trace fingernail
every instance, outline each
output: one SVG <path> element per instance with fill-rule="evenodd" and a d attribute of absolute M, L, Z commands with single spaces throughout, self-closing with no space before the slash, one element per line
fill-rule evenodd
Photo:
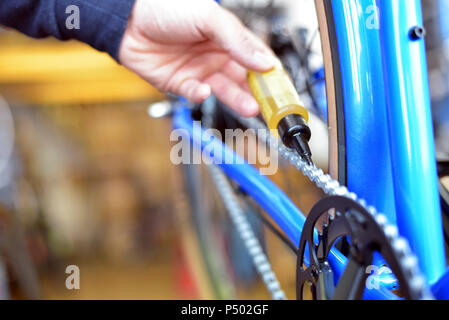
<path fill-rule="evenodd" d="M 209 85 L 207 84 L 202 84 L 198 89 L 198 95 L 202 98 L 200 99 L 205 99 L 209 97 L 211 93 L 211 89 Z"/>
<path fill-rule="evenodd" d="M 211 92 L 210 86 L 207 84 L 200 84 L 200 85 L 192 87 L 189 91 L 189 100 L 195 103 L 200 103 L 207 99 L 210 96 Z"/>
<path fill-rule="evenodd" d="M 260 51 L 256 51 L 253 56 L 253 60 L 260 68 L 265 69 L 270 69 L 276 66 L 280 63 L 278 59 L 271 55 L 264 53 Z"/>

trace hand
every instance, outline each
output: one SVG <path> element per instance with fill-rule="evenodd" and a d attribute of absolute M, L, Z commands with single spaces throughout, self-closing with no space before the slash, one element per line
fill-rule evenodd
<path fill-rule="evenodd" d="M 137 74 L 160 90 L 183 96 L 196 103 L 202 102 L 212 93 L 225 104 L 244 116 L 255 116 L 258 112 L 258 105 L 249 91 L 246 79 L 247 69 L 263 72 L 271 69 L 275 64 L 276 59 L 270 49 L 241 23 L 237 17 L 211 0 L 136 0 L 121 45 L 119 56 L 120 63 Z"/>

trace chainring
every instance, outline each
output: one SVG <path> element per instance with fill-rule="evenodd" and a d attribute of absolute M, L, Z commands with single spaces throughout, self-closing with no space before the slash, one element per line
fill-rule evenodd
<path fill-rule="evenodd" d="M 427 299 L 432 297 L 423 278 L 418 270 L 416 257 L 412 254 L 405 239 L 398 236 L 396 227 L 387 224 L 385 216 L 381 215 L 374 216 L 361 205 L 355 201 L 346 197 L 336 196 L 330 196 L 319 201 L 312 209 L 306 220 L 300 241 L 297 263 L 297 299 L 304 299 L 304 287 L 308 285 L 312 292 L 313 299 L 325 299 L 346 300 L 361 299 L 365 289 L 365 285 L 373 259 L 374 252 L 379 252 L 396 278 L 399 284 L 401 296 L 407 299 Z M 349 238 L 349 244 L 348 263 L 337 285 L 334 284 L 334 276 L 328 261 L 329 253 L 336 241 L 345 237 Z M 316 225 L 324 219 L 321 232 L 316 233 Z M 305 253 L 308 249 L 309 265 L 305 267 Z"/>

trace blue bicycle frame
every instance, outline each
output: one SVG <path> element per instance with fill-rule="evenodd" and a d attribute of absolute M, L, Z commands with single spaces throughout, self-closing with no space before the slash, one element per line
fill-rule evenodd
<path fill-rule="evenodd" d="M 423 25 L 420 0 L 341 0 L 332 2 L 340 59 L 345 117 L 347 172 L 347 183 L 349 190 L 354 192 L 381 211 L 386 213 L 391 222 L 396 222 L 400 233 L 407 238 L 419 261 L 420 267 L 432 287 L 436 299 L 449 299 L 449 273 L 445 273 L 446 266 L 437 180 L 436 164 L 424 43 L 422 39 L 413 39 L 409 33 L 413 27 Z M 305 218 L 281 190 L 249 164 L 226 163 L 218 163 L 228 176 L 236 182 L 263 207 L 293 243 L 298 244 Z M 213 153 L 212 158 L 221 159 L 225 156 L 238 157 L 219 141 L 204 140 L 201 128 L 192 122 L 189 110 L 184 100 L 179 100 L 174 117 L 174 128 L 183 130 L 196 146 L 202 150 L 211 143 L 223 154 Z M 332 249 L 329 260 L 338 278 L 345 268 L 346 259 L 338 250 Z M 384 288 L 377 290 L 365 290 L 365 299 L 396 299 L 397 297 Z M 374 13 L 379 23 L 368 24 Z"/>
<path fill-rule="evenodd" d="M 351 1 L 332 1 L 340 55 L 346 123 L 347 179 L 348 188 L 388 215 L 391 221 L 396 221 L 401 234 L 407 238 L 419 259 L 421 268 L 429 281 L 434 282 L 444 273 L 445 263 L 440 206 L 437 185 L 436 163 L 430 109 L 430 102 L 424 44 L 424 40 L 413 40 L 410 36 L 410 31 L 413 27 L 422 25 L 420 0 L 394 1 L 355 0 Z M 379 21 L 378 28 L 366 25 L 373 12 L 370 8 L 378 9 Z"/>

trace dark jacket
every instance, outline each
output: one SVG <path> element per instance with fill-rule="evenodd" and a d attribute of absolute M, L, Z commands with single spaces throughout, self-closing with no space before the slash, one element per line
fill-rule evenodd
<path fill-rule="evenodd" d="M 122 37 L 135 0 L 0 0 L 0 24 L 16 29 L 29 36 L 37 38 L 52 36 L 61 40 L 76 39 L 86 43 L 98 50 L 109 53 L 117 61 L 118 52 Z"/>

